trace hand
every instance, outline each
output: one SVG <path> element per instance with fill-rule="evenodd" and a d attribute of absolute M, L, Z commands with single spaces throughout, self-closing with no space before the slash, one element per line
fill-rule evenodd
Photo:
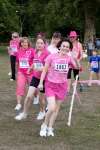
<path fill-rule="evenodd" d="M 31 74 L 30 73 L 32 69 L 33 68 L 28 68 L 27 73 L 27 74 Z"/>
<path fill-rule="evenodd" d="M 38 86 L 39 90 L 43 90 L 43 84 L 41 83 L 40 82 Z"/>

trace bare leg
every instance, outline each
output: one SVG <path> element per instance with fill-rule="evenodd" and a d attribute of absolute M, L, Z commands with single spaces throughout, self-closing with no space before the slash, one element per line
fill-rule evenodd
<path fill-rule="evenodd" d="M 70 92 L 71 84 L 71 79 L 68 79 L 68 94 Z"/>
<path fill-rule="evenodd" d="M 40 99 L 39 100 L 40 104 L 39 102 L 40 106 L 40 111 L 43 112 L 45 111 L 45 108 L 46 102 L 44 93 L 40 93 L 39 95 Z"/>
<path fill-rule="evenodd" d="M 51 96 L 53 97 L 49 97 L 47 98 L 48 104 L 48 110 L 46 114 L 44 122 L 41 127 L 40 133 L 40 137 L 41 135 L 42 137 L 47 135 L 48 136 L 54 136 L 53 129 L 52 127 L 55 121 L 60 107 L 61 101 L 57 102 L 56 103 L 55 96 Z"/>
<path fill-rule="evenodd" d="M 49 127 L 52 128 L 54 124 L 58 114 L 60 107 L 62 103 L 62 101 L 60 100 L 56 100 L 56 109 L 52 114 L 49 121 Z"/>
<path fill-rule="evenodd" d="M 91 86 L 92 85 L 91 81 L 93 78 L 94 72 L 92 71 L 91 70 L 89 78 L 89 82 L 88 85 Z"/>
<path fill-rule="evenodd" d="M 98 73 L 96 73 L 96 77 L 98 81 L 100 78 L 100 74 Z"/>
<path fill-rule="evenodd" d="M 22 97 L 24 96 L 18 95 L 17 96 L 17 103 L 20 104 L 21 104 L 22 100 Z"/>
<path fill-rule="evenodd" d="M 35 87 L 30 86 L 26 97 L 24 103 L 24 108 L 23 112 L 26 113 L 27 113 L 31 104 L 32 100 L 33 97 L 36 89 Z"/>
<path fill-rule="evenodd" d="M 48 110 L 45 116 L 44 124 L 48 125 L 50 120 L 50 118 L 52 114 L 56 109 L 56 106 L 55 97 L 49 97 L 47 98 L 48 104 Z"/>

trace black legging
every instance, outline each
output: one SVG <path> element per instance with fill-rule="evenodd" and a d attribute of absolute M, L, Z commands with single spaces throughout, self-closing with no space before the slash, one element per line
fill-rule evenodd
<path fill-rule="evenodd" d="M 15 80 L 16 67 L 16 56 L 11 55 L 10 57 L 11 67 L 11 79 Z"/>

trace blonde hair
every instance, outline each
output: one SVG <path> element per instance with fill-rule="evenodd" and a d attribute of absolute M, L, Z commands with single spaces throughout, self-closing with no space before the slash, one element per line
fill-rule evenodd
<path fill-rule="evenodd" d="M 32 45 L 29 39 L 30 38 L 24 37 L 23 36 L 20 40 L 19 45 L 19 47 L 22 47 L 21 43 L 22 43 L 26 40 L 27 40 L 28 46 L 29 47 L 33 46 Z"/>
<path fill-rule="evenodd" d="M 19 37 L 19 33 L 17 32 L 13 32 L 12 34 L 12 38 L 14 36 Z"/>

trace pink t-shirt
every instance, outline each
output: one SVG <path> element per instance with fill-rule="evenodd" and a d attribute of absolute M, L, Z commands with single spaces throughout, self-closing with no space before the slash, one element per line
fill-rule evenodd
<path fill-rule="evenodd" d="M 19 40 L 20 42 L 19 38 L 17 38 L 15 39 L 10 41 L 10 47 L 9 54 L 12 55 L 16 56 L 16 55 L 18 51 L 19 45 Z"/>
<path fill-rule="evenodd" d="M 23 73 L 26 74 L 27 74 L 27 71 L 29 67 L 33 64 L 34 54 L 34 49 L 33 48 L 23 49 L 25 48 L 20 48 L 18 51 L 16 58 L 16 60 L 18 63 L 18 71 Z"/>
<path fill-rule="evenodd" d="M 49 53 L 45 48 L 40 55 L 39 57 L 37 53 L 35 49 L 34 62 L 34 67 L 39 68 L 43 67 L 44 66 L 46 57 L 50 54 Z M 39 79 L 40 79 L 40 78 L 42 71 L 38 71 L 34 70 L 33 72 L 33 76 Z"/>
<path fill-rule="evenodd" d="M 79 42 L 75 42 L 73 45 L 72 54 L 74 57 L 80 60 L 82 56 L 82 52 L 84 50 L 82 48 L 82 44 Z"/>
<path fill-rule="evenodd" d="M 71 67 L 76 67 L 74 60 L 73 61 L 72 57 L 68 56 L 68 55 L 61 57 L 59 53 L 55 54 L 52 54 L 48 56 L 45 62 L 45 63 L 49 65 L 49 67 L 47 75 L 47 80 L 54 83 L 62 83 L 67 82 L 67 76 L 69 68 L 69 65 L 73 66 Z"/>

